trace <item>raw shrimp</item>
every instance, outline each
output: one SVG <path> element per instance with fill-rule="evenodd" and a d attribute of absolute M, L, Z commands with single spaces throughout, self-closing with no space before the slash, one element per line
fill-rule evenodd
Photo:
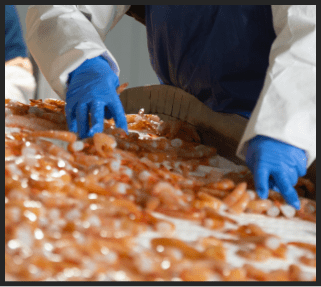
<path fill-rule="evenodd" d="M 315 269 L 316 265 L 316 258 L 314 255 L 313 257 L 304 255 L 300 257 L 299 260 L 302 264 L 312 267 L 314 267 Z"/>
<path fill-rule="evenodd" d="M 116 92 L 118 94 L 120 94 L 128 87 L 129 83 L 127 82 L 123 84 L 121 84 L 121 85 L 117 87 Z"/>
<path fill-rule="evenodd" d="M 234 184 L 233 180 L 226 178 L 223 179 L 217 182 L 209 183 L 206 185 L 204 186 L 207 188 L 216 190 L 215 189 L 226 191 L 224 190 L 231 190 L 235 188 L 235 182 Z"/>
<path fill-rule="evenodd" d="M 248 183 L 244 182 L 239 184 L 234 188 L 234 189 L 228 196 L 223 199 L 223 202 L 229 207 L 230 207 L 234 204 L 239 200 L 240 200 L 244 193 L 246 192 L 247 184 Z"/>
<path fill-rule="evenodd" d="M 48 131 L 49 130 L 64 130 L 67 128 L 63 125 L 59 124 L 40 118 L 29 115 L 24 116 L 18 115 L 9 115 L 5 117 L 5 126 L 10 127 L 15 127 L 24 128 L 30 130 Z"/>
<path fill-rule="evenodd" d="M 195 127 L 185 122 L 179 120 L 177 121 L 170 121 L 161 123 L 161 124 L 158 128 L 158 134 L 166 137 L 172 139 L 176 137 L 181 138 L 188 142 L 201 142 L 200 136 L 198 134 Z"/>
<path fill-rule="evenodd" d="M 219 199 L 204 192 L 200 191 L 197 194 L 197 195 L 200 199 L 209 203 L 210 204 L 206 205 L 216 210 L 218 210 L 225 209 L 226 207 L 224 203 Z"/>
<path fill-rule="evenodd" d="M 117 144 L 117 143 L 114 137 L 113 136 L 102 133 L 95 133 L 93 137 L 94 145 L 98 154 L 103 157 L 109 157 L 110 153 L 111 152 L 116 148 Z"/>
<path fill-rule="evenodd" d="M 58 146 L 46 140 L 41 139 L 37 139 L 36 142 L 42 149 L 43 151 L 48 153 L 58 158 L 61 158 L 70 162 L 72 162 L 74 161 L 74 157 L 67 151 L 61 147 Z"/>
<path fill-rule="evenodd" d="M 239 214 L 243 212 L 247 207 L 249 202 L 250 202 L 250 195 L 245 191 L 237 201 L 229 207 L 229 210 L 233 213 Z M 225 203 L 226 205 L 226 202 Z"/>
<path fill-rule="evenodd" d="M 247 263 L 243 265 L 243 267 L 246 271 L 246 273 L 247 277 L 251 278 L 255 280 L 262 281 L 267 281 L 269 274 L 255 267 L 254 266 Z"/>
<path fill-rule="evenodd" d="M 267 248 L 263 246 L 258 245 L 253 249 L 255 250 L 240 250 L 235 253 L 242 257 L 246 258 L 250 260 L 262 262 L 263 261 L 265 261 L 271 258 L 272 256 L 272 255 L 271 251 Z"/>
<path fill-rule="evenodd" d="M 238 268 L 234 268 L 230 271 L 228 275 L 224 277 L 224 281 L 247 281 L 246 270 L 244 268 L 240 267 Z"/>
<path fill-rule="evenodd" d="M 49 130 L 47 131 L 37 131 L 31 132 L 30 136 L 39 137 L 51 138 L 55 139 L 68 142 L 68 143 L 72 143 L 76 141 L 77 139 L 77 135 L 74 133 L 66 131 L 59 131 L 53 130 Z"/>
<path fill-rule="evenodd" d="M 257 199 L 259 200 L 252 200 L 248 203 L 247 210 L 248 212 L 257 213 L 264 213 L 272 207 L 272 201 L 268 199 L 263 200 Z"/>
<path fill-rule="evenodd" d="M 200 252 L 195 249 L 184 242 L 178 239 L 172 238 L 167 238 L 163 237 L 161 238 L 155 238 L 151 240 L 151 245 L 154 250 L 157 250 L 157 246 L 163 246 L 164 248 L 169 247 L 173 247 L 179 249 L 187 258 L 194 259 L 200 259 L 204 257 L 204 255 Z"/>

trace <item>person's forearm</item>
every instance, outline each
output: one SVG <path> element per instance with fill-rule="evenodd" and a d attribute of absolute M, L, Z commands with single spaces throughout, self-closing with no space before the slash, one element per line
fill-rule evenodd
<path fill-rule="evenodd" d="M 115 72 L 119 75 L 119 69 L 116 61 L 103 43 L 103 38 L 121 17 L 126 11 L 119 11 L 118 6 L 114 5 L 96 7 L 88 5 L 83 5 L 78 7 L 75 5 L 34 5 L 29 8 L 26 19 L 27 29 L 27 34 L 26 39 L 28 47 L 32 55 L 46 79 L 54 90 L 64 99 L 66 91 L 66 85 L 69 73 L 73 71 L 78 67 L 86 60 L 102 55 L 106 58 Z M 97 27 L 104 22 L 104 27 Z"/>
<path fill-rule="evenodd" d="M 277 36 L 271 48 L 270 57 L 270 63 L 262 92 L 251 117 L 237 151 L 237 155 L 243 159 L 246 155 L 247 145 L 248 141 L 258 135 L 264 135 L 290 144 L 306 151 L 308 158 L 308 166 L 312 163 L 316 156 L 316 10 L 315 6 L 283 5 L 272 5 L 273 21 L 275 31 Z"/>

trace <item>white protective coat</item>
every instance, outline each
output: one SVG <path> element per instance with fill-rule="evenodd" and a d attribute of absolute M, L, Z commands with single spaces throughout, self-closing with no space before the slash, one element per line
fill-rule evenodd
<path fill-rule="evenodd" d="M 36 88 L 36 82 L 34 76 L 29 72 L 25 69 L 19 66 L 5 65 L 5 98 L 21 102 L 26 104 L 29 103 L 29 99 L 33 99 Z"/>
<path fill-rule="evenodd" d="M 290 144 L 305 150 L 308 158 L 308 167 L 316 157 L 316 5 L 272 5 L 273 25 L 277 36 L 271 47 L 269 65 L 263 89 L 238 147 L 237 154 L 241 159 L 245 160 L 248 141 L 257 135 L 265 135 Z M 128 5 L 31 5 L 26 16 L 27 32 L 27 44 L 29 49 L 42 72 L 51 86 L 61 98 L 65 99 L 68 74 L 74 70 L 86 60 L 101 55 L 105 57 L 114 72 L 119 76 L 119 68 L 116 61 L 103 42 L 107 34 L 117 23 L 131 6 Z"/>

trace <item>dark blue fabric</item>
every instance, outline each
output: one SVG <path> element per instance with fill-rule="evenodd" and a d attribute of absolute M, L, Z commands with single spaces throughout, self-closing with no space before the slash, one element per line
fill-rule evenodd
<path fill-rule="evenodd" d="M 151 64 L 161 82 L 178 87 L 195 96 L 213 110 L 222 112 L 239 113 L 243 116 L 248 117 L 254 108 L 263 85 L 269 60 L 269 54 L 272 42 L 275 38 L 275 33 L 273 28 L 271 7 L 267 5 L 172 5 L 165 6 L 146 5 L 145 13 L 148 43 Z"/>
<path fill-rule="evenodd" d="M 27 48 L 23 38 L 19 17 L 15 7 L 15 5 L 5 5 L 5 61 L 15 58 L 19 56 L 24 57 L 28 57 Z"/>

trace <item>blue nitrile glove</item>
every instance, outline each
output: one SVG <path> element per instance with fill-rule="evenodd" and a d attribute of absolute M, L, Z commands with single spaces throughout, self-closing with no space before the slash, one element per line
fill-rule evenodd
<path fill-rule="evenodd" d="M 123 129 L 128 132 L 126 119 L 123 107 L 118 94 L 116 93 L 116 89 L 119 85 L 119 81 L 117 75 L 113 72 L 108 63 L 103 57 L 99 56 L 85 61 L 81 66 L 69 74 L 69 82 L 66 97 L 66 117 L 69 130 L 73 132 L 78 132 L 80 138 L 92 137 L 95 133 L 103 131 L 104 123 L 104 118 L 114 118 L 116 126 Z M 91 116 L 91 128 L 89 125 L 89 112 Z"/>
<path fill-rule="evenodd" d="M 253 174 L 256 191 L 260 198 L 265 199 L 268 197 L 269 187 L 280 192 L 287 203 L 300 210 L 300 202 L 296 191 L 293 186 L 297 183 L 298 177 L 306 175 L 307 158 L 304 150 L 298 148 L 288 144 L 269 137 L 258 135 L 249 141 L 246 159 L 246 163 Z"/>

